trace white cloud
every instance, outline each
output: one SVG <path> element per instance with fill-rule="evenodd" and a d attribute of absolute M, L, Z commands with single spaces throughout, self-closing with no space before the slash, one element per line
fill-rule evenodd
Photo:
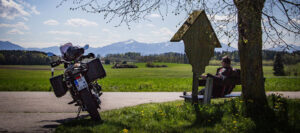
<path fill-rule="evenodd" d="M 29 19 L 25 17 L 21 17 L 25 20 L 23 21 L 28 21 Z"/>
<path fill-rule="evenodd" d="M 58 21 L 51 19 L 43 22 L 45 23 L 43 24 L 48 25 L 58 25 L 60 23 Z"/>
<path fill-rule="evenodd" d="M 86 27 L 84 26 L 97 26 L 99 25 L 95 22 L 86 20 L 87 19 L 74 18 L 72 19 L 66 20 L 68 21 L 64 24 L 76 27 L 82 26 Z"/>
<path fill-rule="evenodd" d="M 53 39 L 60 42 L 67 42 L 71 39 L 66 38 L 56 37 Z"/>
<path fill-rule="evenodd" d="M 208 15 L 208 17 L 210 20 L 219 21 L 228 19 L 228 16 L 222 15 L 213 15 L 215 16 Z"/>
<path fill-rule="evenodd" d="M 151 24 L 147 24 L 145 25 L 151 28 L 155 27 L 155 25 Z"/>
<path fill-rule="evenodd" d="M 228 16 L 222 15 L 215 15 L 214 19 L 215 17 L 215 20 L 219 21 L 217 20 L 224 20 L 228 18 Z"/>
<path fill-rule="evenodd" d="M 94 40 L 95 39 L 99 39 L 101 37 L 99 36 L 88 36 L 89 41 L 90 39 Z"/>
<path fill-rule="evenodd" d="M 158 14 L 157 14 L 152 14 L 148 17 L 153 18 L 158 18 L 162 16 Z"/>
<path fill-rule="evenodd" d="M 300 17 L 292 19 L 293 22 L 299 25 L 300 25 Z"/>
<path fill-rule="evenodd" d="M 0 5 L 0 17 L 8 19 L 14 19 L 15 17 L 22 16 L 30 16 L 30 14 L 26 11 L 25 11 L 23 6 L 17 3 L 12 0 L 1 0 Z"/>
<path fill-rule="evenodd" d="M 14 0 L 0 0 L 0 17 L 11 20 L 16 19 L 14 18 L 19 17 L 30 16 L 32 14 L 40 14 L 39 10 L 38 12 L 35 6 L 32 6 L 24 1 L 19 1 L 15 2 Z"/>
<path fill-rule="evenodd" d="M 169 41 L 175 32 L 171 32 L 173 31 L 166 27 L 163 27 L 159 28 L 153 28 L 153 30 L 149 32 L 143 33 L 141 32 L 137 34 L 136 35 L 135 39 L 138 41 L 151 43 L 155 43 L 160 42 Z"/>
<path fill-rule="evenodd" d="M 64 35 L 80 35 L 82 34 L 78 32 L 66 31 L 48 31 L 49 34 Z"/>
<path fill-rule="evenodd" d="M 19 3 L 29 9 L 30 9 L 30 13 L 38 15 L 41 13 L 38 11 L 37 12 L 36 6 L 33 6 L 26 2 L 22 0 L 18 0 L 18 4 Z"/>
<path fill-rule="evenodd" d="M 32 6 L 31 8 L 31 12 L 34 14 L 39 15 L 40 13 L 41 12 L 37 11 L 36 6 Z"/>
<path fill-rule="evenodd" d="M 23 35 L 25 33 L 17 29 L 13 29 L 9 31 L 6 33 L 11 34 L 18 34 Z"/>
<path fill-rule="evenodd" d="M 15 24 L 4 24 L 0 23 L 0 27 L 4 27 L 11 28 L 20 29 L 29 30 L 29 28 L 26 24 L 25 26 L 25 23 L 21 22 L 19 22 Z"/>
<path fill-rule="evenodd" d="M 104 32 L 110 32 L 112 30 L 105 28 L 101 30 Z"/>
<path fill-rule="evenodd" d="M 170 37 L 174 34 L 171 30 L 166 27 L 164 27 L 157 30 L 153 31 L 150 32 L 153 34 L 157 36 L 165 36 Z"/>

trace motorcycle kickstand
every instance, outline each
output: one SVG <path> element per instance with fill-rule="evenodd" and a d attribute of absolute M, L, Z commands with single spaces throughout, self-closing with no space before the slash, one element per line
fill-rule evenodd
<path fill-rule="evenodd" d="M 77 115 L 76 119 L 80 119 L 80 113 L 82 109 L 81 105 L 80 107 L 79 105 Z"/>

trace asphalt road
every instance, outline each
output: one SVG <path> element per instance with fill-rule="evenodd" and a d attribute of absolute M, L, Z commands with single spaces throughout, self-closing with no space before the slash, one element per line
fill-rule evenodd
<path fill-rule="evenodd" d="M 64 96 L 60 98 L 56 98 L 53 92 L 0 92 L 0 132 L 51 132 L 60 124 L 66 121 L 74 119 L 78 108 L 73 105 L 66 104 L 71 101 L 71 97 L 68 93 Z M 145 93 L 137 92 L 104 92 L 101 97 L 102 101 L 101 110 L 102 111 L 114 109 L 146 103 L 157 102 L 164 102 L 178 100 L 183 100 L 179 96 L 183 93 L 179 92 L 149 92 Z M 80 113 L 83 115 L 87 115 L 87 113 Z"/>
<path fill-rule="evenodd" d="M 67 94 L 60 98 L 56 98 L 53 92 L 0 92 L 0 132 L 50 132 L 54 131 L 56 127 L 60 124 L 69 120 L 73 120 L 76 116 L 77 107 L 66 104 L 72 100 L 69 94 Z M 178 100 L 183 100 L 179 96 L 183 94 L 180 92 L 104 92 L 101 98 L 102 100 L 101 111 L 116 109 L 129 106 L 134 106 L 139 104 L 159 102 L 164 102 Z M 294 98 L 300 98 L 300 92 L 278 92 L 283 93 L 285 97 Z M 82 113 L 83 116 L 87 115 L 86 113 Z"/>

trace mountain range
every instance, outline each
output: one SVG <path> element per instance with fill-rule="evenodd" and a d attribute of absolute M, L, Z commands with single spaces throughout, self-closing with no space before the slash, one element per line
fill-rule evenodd
<path fill-rule="evenodd" d="M 97 55 L 98 54 L 102 56 L 109 54 L 123 53 L 130 52 L 137 52 L 142 54 L 143 55 L 158 54 L 172 52 L 180 53 L 184 53 L 184 46 L 183 42 L 169 42 L 151 43 L 147 43 L 139 42 L 131 39 L 126 41 L 114 43 L 111 44 L 103 47 L 99 47 L 95 48 L 91 47 L 88 49 L 86 53 L 90 53 L 91 52 Z M 51 52 L 57 55 L 60 55 L 59 46 L 55 46 L 43 48 L 24 48 L 16 44 L 6 41 L 0 41 L 0 50 L 27 50 L 34 51 Z M 279 51 L 281 51 L 286 50 L 284 51 L 292 52 L 298 50 L 300 50 L 300 46 L 292 45 L 290 46 L 294 48 L 288 50 L 283 47 L 277 47 L 266 50 Z M 222 48 L 216 48 L 215 51 L 218 52 L 223 52 L 227 51 L 230 52 L 238 50 L 225 44 L 221 44 Z"/>

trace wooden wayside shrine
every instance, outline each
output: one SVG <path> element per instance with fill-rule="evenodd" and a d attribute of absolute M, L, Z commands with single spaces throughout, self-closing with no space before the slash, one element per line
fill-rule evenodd
<path fill-rule="evenodd" d="M 183 40 L 185 49 L 185 52 L 188 58 L 189 62 L 192 66 L 193 78 L 192 97 L 192 101 L 198 103 L 198 93 L 199 79 L 200 75 L 204 73 L 205 72 L 205 68 L 209 63 L 210 58 L 214 56 L 214 49 L 217 47 L 221 47 L 220 43 L 213 29 L 209 20 L 208 19 L 204 10 L 197 10 L 192 12 L 188 18 L 174 35 L 170 41 L 173 42 L 177 42 Z"/>

